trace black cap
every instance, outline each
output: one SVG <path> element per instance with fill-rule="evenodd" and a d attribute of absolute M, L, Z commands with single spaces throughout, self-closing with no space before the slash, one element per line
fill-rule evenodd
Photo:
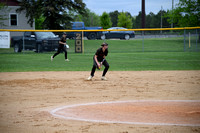
<path fill-rule="evenodd" d="M 104 42 L 104 43 L 101 44 L 101 46 L 108 46 L 108 44 Z"/>

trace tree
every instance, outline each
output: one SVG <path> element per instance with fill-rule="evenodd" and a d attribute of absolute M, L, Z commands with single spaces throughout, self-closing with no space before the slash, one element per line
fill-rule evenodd
<path fill-rule="evenodd" d="M 132 23 L 133 23 L 132 27 L 133 29 L 136 28 L 136 16 L 132 17 Z"/>
<path fill-rule="evenodd" d="M 136 15 L 135 24 L 135 28 L 141 28 L 141 20 L 142 14 L 141 10 L 137 16 Z"/>
<path fill-rule="evenodd" d="M 160 10 L 157 15 L 160 16 L 159 19 L 161 19 L 160 17 L 161 17 L 161 13 L 162 15 L 162 28 L 169 28 L 171 26 L 169 22 L 167 21 L 168 19 L 168 17 L 165 17 L 167 13 L 166 11 L 162 10 Z"/>
<path fill-rule="evenodd" d="M 41 13 L 41 5 L 40 7 L 37 3 L 37 1 L 33 0 L 23 0 L 19 3 L 20 9 L 19 7 L 16 11 L 20 13 L 20 12 L 24 11 L 26 12 L 26 16 L 28 19 L 28 23 L 29 23 L 31 27 L 33 27 L 33 23 L 35 18 L 39 18 L 40 14 L 38 13 Z"/>
<path fill-rule="evenodd" d="M 28 22 L 32 27 L 33 25 L 34 19 L 40 18 L 41 14 L 45 17 L 43 24 L 43 27 L 46 29 L 62 29 L 64 25 L 65 27 L 65 28 L 70 25 L 70 21 L 74 20 L 73 19 L 70 13 L 68 12 L 71 11 L 84 15 L 86 13 L 85 8 L 86 5 L 82 2 L 82 0 L 41 0 L 34 1 L 36 0 L 22 0 L 22 2 L 20 4 L 20 8 L 16 10 L 19 12 L 24 11 L 26 11 L 26 17 L 28 18 Z"/>
<path fill-rule="evenodd" d="M 120 27 L 128 28 L 131 29 L 133 24 L 132 21 L 132 20 L 131 16 L 126 13 L 122 12 L 121 12 L 118 17 L 118 24 L 116 24 Z"/>
<path fill-rule="evenodd" d="M 171 23 L 177 23 L 178 26 L 183 27 L 189 27 L 200 26 L 200 0 L 179 0 L 179 3 L 178 3 L 176 8 L 170 11 L 168 11 L 168 15 L 167 13 L 166 17 L 169 17 L 168 22 Z"/>
<path fill-rule="evenodd" d="M 110 12 L 109 15 L 111 19 L 112 23 L 112 27 L 117 27 L 118 19 L 119 12 L 117 10 L 113 12 Z"/>
<path fill-rule="evenodd" d="M 153 23 L 155 19 L 153 18 L 155 18 L 155 14 L 152 12 L 150 12 L 146 17 L 145 19 L 146 21 L 145 25 L 146 23 L 145 27 L 147 28 L 151 28 L 154 27 L 154 23 Z"/>
<path fill-rule="evenodd" d="M 43 23 L 45 19 L 45 18 L 42 14 L 39 18 L 35 19 L 35 29 L 44 29 L 43 24 Z"/>
<path fill-rule="evenodd" d="M 109 14 L 108 14 L 105 12 L 103 12 L 102 16 L 100 18 L 100 23 L 103 28 L 103 29 L 107 29 L 111 27 L 112 25 L 111 18 L 110 20 Z"/>
<path fill-rule="evenodd" d="M 88 9 L 86 9 L 87 15 L 87 17 L 86 17 L 82 15 L 80 15 L 83 22 L 84 22 L 85 26 L 100 26 L 100 16 L 96 14 L 93 12 L 92 12 Z"/>

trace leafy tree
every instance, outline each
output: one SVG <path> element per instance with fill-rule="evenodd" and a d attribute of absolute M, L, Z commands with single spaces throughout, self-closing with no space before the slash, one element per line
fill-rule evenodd
<path fill-rule="evenodd" d="M 46 29 L 62 29 L 64 25 L 65 28 L 70 25 L 70 21 L 74 20 L 69 12 L 70 11 L 72 11 L 80 14 L 84 14 L 86 13 L 85 8 L 86 4 L 81 1 L 83 0 L 36 0 L 38 1 L 32 0 L 22 0 L 21 4 L 20 2 L 20 8 L 16 10 L 19 12 L 26 10 L 26 17 L 28 18 L 28 22 L 32 27 L 35 18 L 39 18 L 41 15 L 42 14 L 45 18 L 43 23 L 43 27 Z"/>
<path fill-rule="evenodd" d="M 166 17 L 167 12 L 163 10 L 161 10 L 156 14 L 155 14 L 152 12 L 149 13 L 149 14 L 144 17 L 146 17 L 145 19 L 146 21 L 145 25 L 146 23 L 145 27 L 148 28 L 160 28 L 161 26 L 161 13 L 162 15 L 162 26 L 163 28 L 167 28 L 170 27 L 170 23 L 167 21 L 168 17 Z M 136 28 L 141 28 L 141 12 L 139 12 L 138 16 L 135 17 L 134 21 L 133 21 L 135 26 L 132 26 Z"/>
<path fill-rule="evenodd" d="M 133 29 L 136 28 L 136 17 L 132 17 L 132 23 L 133 23 L 132 27 Z"/>
<path fill-rule="evenodd" d="M 132 20 L 131 16 L 126 13 L 122 12 L 121 12 L 118 17 L 118 24 L 116 24 L 120 27 L 123 27 L 131 29 L 133 24 L 132 21 Z"/>
<path fill-rule="evenodd" d="M 169 17 L 168 22 L 171 23 L 176 23 L 181 27 L 185 27 L 200 26 L 200 0 L 179 0 L 179 3 L 178 3 L 176 8 L 170 11 L 167 12 L 169 13 L 165 16 Z"/>
<path fill-rule="evenodd" d="M 111 18 L 110 20 L 109 14 L 108 14 L 105 12 L 103 12 L 102 16 L 100 18 L 100 23 L 103 28 L 103 29 L 107 29 L 111 27 L 112 25 Z"/>
<path fill-rule="evenodd" d="M 152 12 L 151 12 L 146 16 L 145 21 L 146 19 L 145 25 L 146 23 L 145 27 L 147 28 L 151 28 L 154 27 L 154 23 L 153 23 L 155 19 L 153 18 L 155 18 L 155 14 Z"/>
<path fill-rule="evenodd" d="M 72 13 L 73 17 L 74 15 L 73 20 L 76 21 L 82 21 L 82 18 L 80 14 L 76 15 L 74 14 L 76 13 Z"/>
<path fill-rule="evenodd" d="M 88 9 L 86 10 L 87 14 L 87 17 L 86 17 L 82 15 L 81 16 L 82 21 L 85 23 L 85 26 L 100 26 L 100 16 L 96 14 L 93 12 L 92 12 Z"/>
<path fill-rule="evenodd" d="M 45 18 L 42 14 L 39 18 L 35 19 L 35 29 L 44 29 L 43 24 L 43 23 L 45 19 Z"/>
<path fill-rule="evenodd" d="M 109 15 L 111 19 L 112 23 L 112 27 L 117 27 L 118 19 L 119 12 L 117 10 L 113 12 L 110 12 Z"/>
<path fill-rule="evenodd" d="M 19 8 L 15 11 L 19 12 L 26 11 L 26 16 L 28 19 L 28 23 L 29 23 L 32 28 L 33 26 L 34 20 L 35 18 L 39 18 L 39 17 L 41 13 L 41 7 L 38 3 L 37 5 L 38 2 L 34 0 L 22 0 L 19 4 L 20 8 Z"/>
<path fill-rule="evenodd" d="M 86 10 L 86 14 L 80 15 L 82 14 L 77 14 L 77 13 L 73 11 L 69 11 L 68 13 L 69 13 L 73 20 L 74 21 L 80 21 L 84 22 L 85 26 L 100 26 L 100 16 L 96 14 L 93 12 L 91 12 L 87 7 Z"/>
<path fill-rule="evenodd" d="M 167 13 L 166 11 L 162 10 L 160 10 L 157 15 L 159 16 L 159 19 L 161 19 L 161 12 L 162 14 L 162 28 L 169 28 L 171 26 L 169 22 L 167 21 L 168 19 L 168 17 L 165 17 Z"/>
<path fill-rule="evenodd" d="M 142 14 L 141 10 L 137 16 L 136 15 L 135 24 L 135 28 L 141 28 L 141 20 Z"/>

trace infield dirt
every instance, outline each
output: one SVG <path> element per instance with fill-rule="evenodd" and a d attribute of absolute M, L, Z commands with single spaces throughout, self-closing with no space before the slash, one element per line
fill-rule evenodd
<path fill-rule="evenodd" d="M 178 133 L 200 133 L 200 126 L 184 126 L 162 125 L 163 126 L 155 125 L 142 125 L 111 123 L 85 122 L 87 121 L 68 120 L 55 117 L 50 114 L 50 111 L 56 108 L 68 105 L 89 103 L 98 102 L 124 101 L 135 100 L 200 100 L 200 71 L 108 71 L 107 76 L 108 81 L 101 81 L 101 71 L 97 71 L 93 80 L 91 81 L 86 81 L 86 80 L 90 73 L 81 71 L 77 72 L 72 72 L 67 71 L 63 72 L 6 72 L 0 73 L 0 131 L 3 133 L 28 133 L 26 132 L 34 133 L 38 132 L 43 133 L 70 133 L 74 132 L 93 133 L 144 133 L 144 132 L 151 133 L 159 133 L 163 132 Z M 198 113 L 196 117 L 200 117 Z"/>

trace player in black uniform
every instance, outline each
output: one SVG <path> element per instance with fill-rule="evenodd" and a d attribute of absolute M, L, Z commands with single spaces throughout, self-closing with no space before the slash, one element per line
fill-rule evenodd
<path fill-rule="evenodd" d="M 100 79 L 105 80 L 106 80 L 106 77 L 105 76 L 109 68 L 109 65 L 105 58 L 108 54 L 108 44 L 106 43 L 104 43 L 101 45 L 102 47 L 98 49 L 97 50 L 93 58 L 93 65 L 90 76 L 89 75 L 88 80 L 92 80 L 93 77 L 95 72 L 96 68 L 99 69 L 100 69 L 103 64 L 105 67 L 104 72 L 103 70 L 102 78 Z"/>
<path fill-rule="evenodd" d="M 65 53 L 65 61 L 69 61 L 69 59 L 67 57 L 67 51 L 65 47 L 66 44 L 67 46 L 66 41 L 66 35 L 67 37 L 66 33 L 63 33 L 63 35 L 59 42 L 59 46 L 57 52 L 52 56 L 51 57 L 51 61 L 53 61 L 54 57 L 58 55 L 58 53 L 59 55 L 62 49 Z"/>

